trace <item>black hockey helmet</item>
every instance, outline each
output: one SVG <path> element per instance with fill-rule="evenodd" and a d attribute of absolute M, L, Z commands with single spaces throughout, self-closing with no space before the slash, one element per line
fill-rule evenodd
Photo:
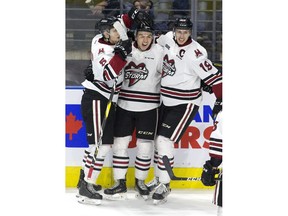
<path fill-rule="evenodd" d="M 117 21 L 119 21 L 116 17 L 113 16 L 109 17 L 100 19 L 100 20 L 97 24 L 96 22 L 95 28 L 96 32 L 97 30 L 100 31 L 102 33 L 107 30 L 111 30 L 109 29 L 113 28 L 113 24 Z"/>
<path fill-rule="evenodd" d="M 174 23 L 174 29 L 185 29 L 192 30 L 193 24 L 190 19 L 186 17 L 181 17 L 183 18 L 177 18 L 177 19 Z"/>
<path fill-rule="evenodd" d="M 136 35 L 138 31 L 142 31 L 151 32 L 153 35 L 154 32 L 154 30 L 151 26 L 147 25 L 143 24 L 145 23 L 141 23 L 137 26 L 136 31 Z"/>

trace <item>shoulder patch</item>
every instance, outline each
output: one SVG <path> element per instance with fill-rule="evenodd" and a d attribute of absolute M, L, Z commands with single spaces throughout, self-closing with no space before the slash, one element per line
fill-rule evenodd
<path fill-rule="evenodd" d="M 98 55 L 102 53 L 104 53 L 104 48 L 100 48 L 98 52 Z"/>
<path fill-rule="evenodd" d="M 196 57 L 197 58 L 203 55 L 201 51 L 199 49 L 195 49 L 197 50 L 194 50 Z"/>

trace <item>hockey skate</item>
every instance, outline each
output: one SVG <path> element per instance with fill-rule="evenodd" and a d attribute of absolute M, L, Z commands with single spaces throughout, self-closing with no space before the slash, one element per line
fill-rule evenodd
<path fill-rule="evenodd" d="M 101 204 L 102 196 L 101 194 L 97 193 L 98 192 L 94 189 L 93 184 L 89 183 L 88 183 L 84 180 L 82 180 L 79 189 L 78 202 L 84 204 L 96 205 L 100 205 Z"/>
<path fill-rule="evenodd" d="M 135 189 L 137 193 L 136 194 L 136 198 L 143 198 L 144 200 L 148 200 L 149 196 L 149 191 L 147 187 L 144 182 L 144 180 L 140 180 L 136 178 L 135 181 Z"/>
<path fill-rule="evenodd" d="M 80 173 L 79 179 L 77 185 L 77 189 L 79 189 L 81 185 L 82 180 L 84 180 L 85 174 L 84 175 L 84 170 L 82 169 L 81 168 Z"/>
<path fill-rule="evenodd" d="M 155 205 L 162 204 L 166 202 L 167 202 L 167 197 L 170 193 L 171 191 L 169 183 L 167 184 L 160 183 L 158 187 L 156 189 L 153 195 L 152 194 L 153 204 Z"/>
<path fill-rule="evenodd" d="M 126 180 L 124 179 L 119 179 L 115 184 L 113 187 L 109 188 L 104 190 L 104 198 L 108 200 L 123 200 L 127 199 L 127 193 Z"/>
<path fill-rule="evenodd" d="M 85 173 L 84 175 L 84 170 L 82 169 L 81 168 L 80 173 L 79 179 L 77 185 L 77 189 L 81 188 L 79 187 L 81 186 L 81 182 L 84 181 Z M 103 188 L 102 187 L 101 185 L 96 185 L 94 184 L 92 185 L 95 191 L 99 191 Z M 78 199 L 80 195 L 79 194 L 79 190 L 78 191 L 78 194 L 77 192 L 76 196 Z"/>
<path fill-rule="evenodd" d="M 159 177 L 154 177 L 151 181 L 146 184 L 147 189 L 148 187 L 149 192 L 153 193 L 158 185 L 160 184 L 159 179 Z"/>

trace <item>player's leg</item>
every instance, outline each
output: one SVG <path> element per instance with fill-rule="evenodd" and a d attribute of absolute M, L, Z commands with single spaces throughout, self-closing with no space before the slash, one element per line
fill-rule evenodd
<path fill-rule="evenodd" d="M 116 137 L 114 138 L 113 151 L 113 176 L 115 183 L 111 188 L 108 188 L 104 190 L 105 197 L 106 199 L 115 200 L 119 200 L 126 199 L 127 186 L 126 185 L 126 175 L 128 168 L 129 164 L 128 147 L 129 143 L 131 139 L 131 136 L 126 136 L 124 137 Z"/>
<path fill-rule="evenodd" d="M 91 161 L 89 159 L 90 155 L 89 153 L 88 158 L 86 161 L 86 164 L 91 164 L 89 168 L 89 169 L 85 166 L 84 170 L 83 171 L 84 175 L 84 179 L 80 182 L 78 196 L 77 194 L 78 201 L 79 203 L 88 204 L 97 205 L 101 204 L 102 196 L 102 195 L 97 192 L 101 186 L 95 184 L 96 180 L 96 177 L 95 172 L 89 172 L 88 170 L 95 169 L 94 168 Z M 92 147 L 87 150 L 91 153 L 91 152 L 95 151 L 95 145 L 89 145 L 89 147 Z M 86 175 L 85 173 L 86 170 Z M 90 176 L 89 178 L 87 177 Z"/>
<path fill-rule="evenodd" d="M 153 194 L 152 199 L 154 200 L 154 204 L 162 203 L 167 201 L 166 197 L 170 194 L 170 178 L 167 172 L 163 163 L 162 158 L 165 154 L 169 158 L 172 168 L 174 164 L 174 143 L 176 143 L 180 140 L 184 133 L 187 128 L 190 124 L 198 110 L 199 107 L 193 104 L 184 104 L 176 106 L 168 107 L 162 104 L 160 108 L 160 113 L 158 131 L 158 135 L 156 139 L 156 146 L 159 155 L 158 160 L 159 176 L 159 180 L 160 184 L 156 190 Z"/>
<path fill-rule="evenodd" d="M 81 109 L 83 118 L 86 128 L 86 133 L 87 141 L 89 145 L 84 151 L 84 156 L 82 162 L 82 168 L 80 172 L 80 176 L 78 184 L 78 189 L 79 189 L 77 197 L 80 203 L 95 204 L 100 204 L 102 197 L 97 191 L 102 189 L 100 185 L 96 185 L 96 181 L 95 174 L 92 176 L 93 172 L 89 172 L 89 170 L 93 170 L 93 159 L 96 146 L 95 145 L 97 137 L 97 134 L 95 134 L 95 128 L 101 126 L 100 118 L 98 122 L 92 119 L 95 114 L 95 110 L 100 109 L 101 100 L 95 95 L 90 92 L 85 90 L 81 102 Z"/>
<path fill-rule="evenodd" d="M 117 107 L 115 122 L 114 129 L 115 131 L 114 136 L 114 142 L 112 150 L 113 150 L 113 177 L 116 183 L 112 187 L 104 190 L 105 197 L 106 199 L 117 200 L 126 199 L 127 193 L 126 195 L 127 190 L 126 181 L 126 175 L 128 168 L 129 164 L 128 147 L 130 141 L 132 137 L 132 134 L 134 127 L 133 119 L 130 112 L 126 111 L 119 107 Z"/>
<path fill-rule="evenodd" d="M 135 163 L 135 184 L 136 196 L 139 196 L 147 200 L 149 196 L 150 192 L 148 188 L 145 184 L 145 181 L 148 175 L 150 167 L 153 148 L 156 131 L 158 120 L 158 110 L 157 108 L 147 111 L 135 113 L 135 119 L 137 144 L 137 151 Z"/>
<path fill-rule="evenodd" d="M 87 139 L 89 145 L 88 149 L 85 149 L 84 157 L 83 161 L 84 167 L 84 181 L 80 184 L 79 193 L 79 202 L 91 204 L 97 199 L 99 205 L 99 200 L 103 199 L 101 195 L 95 191 L 101 190 L 101 186 L 96 184 L 99 175 L 102 169 L 104 162 L 106 156 L 110 150 L 113 142 L 115 111 L 115 106 L 113 103 L 110 111 L 102 137 L 100 137 L 100 133 L 105 112 L 108 100 L 104 97 L 98 93 L 93 91 L 89 91 L 83 95 L 81 103 L 82 112 L 83 118 L 85 122 L 86 127 Z M 96 154 L 96 144 L 99 144 L 101 138 L 102 142 Z"/>
<path fill-rule="evenodd" d="M 145 200 L 148 199 L 149 194 L 149 190 L 145 184 L 145 179 L 147 178 L 150 167 L 151 162 L 151 158 L 153 147 L 153 140 L 149 140 L 137 138 L 137 153 L 135 163 L 135 189 Z"/>
<path fill-rule="evenodd" d="M 166 197 L 168 196 L 171 190 L 170 189 L 170 178 L 165 168 L 164 164 L 162 160 L 163 155 L 165 155 L 169 158 L 172 168 L 173 166 L 174 160 L 174 156 L 173 152 L 174 148 L 174 141 L 173 141 L 168 138 L 161 135 L 158 135 L 156 139 L 156 146 L 160 153 L 161 154 L 158 159 L 158 164 L 157 164 L 159 175 L 159 183 L 154 192 L 152 196 L 153 202 L 155 204 L 163 203 L 167 201 Z"/>
<path fill-rule="evenodd" d="M 154 175 L 153 179 L 146 184 L 147 187 L 150 193 L 150 195 L 154 193 L 157 186 L 160 184 L 159 180 L 159 176 L 158 159 L 159 157 L 157 148 L 154 140 L 154 148 L 153 161 Z"/>
<path fill-rule="evenodd" d="M 85 176 L 84 179 L 88 182 L 94 184 L 96 183 L 99 175 L 101 171 L 104 164 L 105 157 L 109 152 L 113 143 L 114 126 L 115 112 L 115 106 L 113 103 L 111 106 L 110 112 L 106 122 L 106 125 L 102 137 L 100 137 L 100 132 L 102 129 L 102 122 L 104 117 L 107 104 L 107 99 L 106 99 L 102 95 L 98 96 L 99 100 L 93 100 L 91 106 L 92 114 L 87 121 L 87 138 L 89 145 L 89 149 L 85 164 L 84 171 Z M 96 153 L 96 144 L 100 147 Z M 101 143 L 99 142 L 101 138 Z M 98 95 L 99 93 L 95 94 Z"/>

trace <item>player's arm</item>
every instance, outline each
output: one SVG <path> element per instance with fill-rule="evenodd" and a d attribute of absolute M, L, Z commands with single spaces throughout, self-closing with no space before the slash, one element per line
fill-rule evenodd
<path fill-rule="evenodd" d="M 221 99 L 222 101 L 222 71 L 218 70 L 212 63 L 210 60 L 203 55 L 204 56 L 200 56 L 197 60 L 192 62 L 193 67 L 194 71 L 198 74 L 202 81 L 202 86 L 203 84 L 209 86 L 210 86 L 217 99 Z"/>
<path fill-rule="evenodd" d="M 127 26 L 125 27 L 130 29 L 132 27 L 133 23 L 139 24 L 142 23 L 146 25 L 153 26 L 153 21 L 147 12 L 143 11 L 140 10 L 133 6 L 129 11 L 127 14 L 122 14 L 120 17 L 121 24 Z"/>
<path fill-rule="evenodd" d="M 222 73 L 214 66 L 210 60 L 203 55 L 203 56 L 192 62 L 194 71 L 196 72 L 206 85 L 214 87 L 212 86 L 222 83 Z"/>
<path fill-rule="evenodd" d="M 116 78 L 127 62 L 126 59 L 127 56 L 131 53 L 132 49 L 132 43 L 130 39 L 124 41 L 120 40 L 115 46 L 114 51 L 114 56 L 107 62 L 104 58 L 98 63 L 102 64 L 103 68 L 103 80 L 107 81 Z"/>
<path fill-rule="evenodd" d="M 119 21 L 127 33 L 129 28 L 130 29 L 132 26 L 134 22 L 139 23 L 142 21 L 140 20 L 143 16 L 143 12 L 142 11 L 140 12 L 137 8 L 133 7 L 132 7 L 128 13 L 122 14 L 117 17 Z M 145 19 L 150 19 L 149 15 L 146 13 L 145 12 Z M 147 17 L 148 15 L 148 18 L 146 18 Z"/>
<path fill-rule="evenodd" d="M 214 93 L 217 99 L 221 100 L 221 109 L 222 107 L 222 74 L 223 76 L 222 69 L 222 62 L 220 63 L 213 63 L 213 66 L 217 68 L 218 72 L 217 71 L 217 76 L 216 76 L 214 84 L 212 86 L 213 93 Z"/>
<path fill-rule="evenodd" d="M 158 35 L 155 39 L 155 43 L 156 43 L 161 46 L 163 47 L 170 41 L 168 40 L 173 40 L 172 32 L 167 32 L 169 33 Z"/>
<path fill-rule="evenodd" d="M 213 63 L 213 66 L 218 70 L 217 73 L 208 75 L 208 76 L 203 78 L 201 81 L 201 88 L 205 91 L 209 92 L 210 94 L 214 93 L 216 100 L 213 107 L 212 113 L 213 119 L 215 119 L 217 115 L 222 109 L 222 63 Z M 204 65 L 206 60 L 205 60 L 203 64 L 203 60 L 200 64 Z M 206 70 L 208 70 L 209 67 L 210 69 L 210 67 L 206 62 L 207 66 L 208 66 Z"/>

